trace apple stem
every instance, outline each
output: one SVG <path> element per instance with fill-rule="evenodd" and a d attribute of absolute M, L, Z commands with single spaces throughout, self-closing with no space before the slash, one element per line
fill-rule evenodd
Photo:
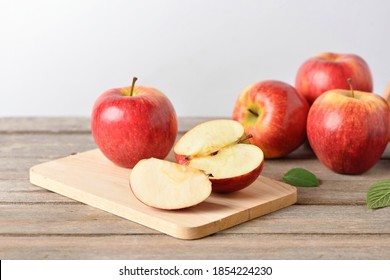
<path fill-rule="evenodd" d="M 236 143 L 241 143 L 251 138 L 253 138 L 253 135 L 251 134 L 247 134 L 249 135 L 244 135 L 238 139 Z"/>
<path fill-rule="evenodd" d="M 247 110 L 255 116 L 258 117 L 259 115 L 259 114 L 250 109 Z"/>
<path fill-rule="evenodd" d="M 356 97 L 354 96 L 354 92 L 352 84 L 352 79 L 350 78 L 347 79 L 351 92 L 351 94 L 352 98 Z"/>
<path fill-rule="evenodd" d="M 133 77 L 132 83 L 130 91 L 130 96 L 133 96 L 133 93 L 136 80 L 137 82 L 137 77 Z"/>

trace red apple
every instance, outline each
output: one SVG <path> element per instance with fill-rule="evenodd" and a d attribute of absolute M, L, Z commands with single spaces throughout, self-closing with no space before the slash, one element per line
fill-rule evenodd
<path fill-rule="evenodd" d="M 386 101 L 390 104 L 390 83 L 388 83 L 388 84 L 384 91 L 383 92 L 383 96 Z"/>
<path fill-rule="evenodd" d="M 182 136 L 174 146 L 174 152 L 176 160 L 178 163 L 204 171 L 209 177 L 214 192 L 226 193 L 240 190 L 249 186 L 257 179 L 262 169 L 264 161 L 263 151 L 256 146 L 245 142 L 247 138 L 244 134 L 244 129 L 241 124 L 233 120 L 222 119 L 204 122 L 192 128 Z"/>
<path fill-rule="evenodd" d="M 133 193 L 136 198 L 145 204 L 152 207 L 168 210 L 175 210 L 190 207 L 199 204 L 209 197 L 211 193 L 211 183 L 208 177 L 204 172 L 194 168 L 167 161 L 154 158 L 142 159 L 135 165 L 130 174 L 130 186 Z"/>
<path fill-rule="evenodd" d="M 257 145 L 264 153 L 265 158 L 276 158 L 283 157 L 299 147 L 306 139 L 306 122 L 309 106 L 306 100 L 290 85 L 280 81 L 270 80 L 266 80 L 251 85 L 242 91 L 236 102 L 233 113 L 233 119 L 241 123 L 245 129 L 245 133 L 254 136 L 249 141 L 253 144 Z"/>
<path fill-rule="evenodd" d="M 367 92 L 372 92 L 373 88 L 373 81 L 369 67 L 365 61 L 359 56 L 352 54 L 339 54 L 327 52 L 326 53 L 322 53 L 310 58 L 300 66 L 296 76 L 295 85 L 297 91 L 303 95 L 311 105 L 323 92 L 333 89 L 349 89 L 348 78 L 352 78 L 354 89 Z"/>
<path fill-rule="evenodd" d="M 390 107 L 390 82 L 385 89 L 383 93 L 383 96 L 389 105 Z M 390 120 L 389 122 L 389 143 L 390 141 Z"/>
<path fill-rule="evenodd" d="M 96 101 L 93 108 L 91 120 L 91 128 L 94 139 L 98 147 L 106 157 L 116 164 L 123 167 L 132 168 L 141 159 L 153 157 L 161 159 L 165 158 L 168 154 L 173 146 L 177 133 L 177 120 L 175 111 L 169 99 L 162 93 L 156 89 L 149 87 L 135 85 L 136 78 L 134 77 L 132 87 L 117 88 L 109 90 L 102 94 Z"/>
<path fill-rule="evenodd" d="M 388 142 L 388 135 L 390 112 L 389 106 L 383 98 L 370 92 L 337 89 L 328 91 L 322 95 L 313 103 L 309 112 L 307 124 L 307 134 L 309 142 L 314 152 L 322 163 L 335 172 L 343 174 L 360 174 L 370 169 L 379 160 L 385 149 Z"/>

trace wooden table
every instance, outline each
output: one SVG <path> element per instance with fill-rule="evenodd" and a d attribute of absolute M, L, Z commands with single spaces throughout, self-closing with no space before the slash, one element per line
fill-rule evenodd
<path fill-rule="evenodd" d="M 335 174 L 322 165 L 305 145 L 284 159 L 267 160 L 262 174 L 279 181 L 284 173 L 294 167 L 303 167 L 315 173 L 323 183 L 318 188 L 298 188 L 298 201 L 295 205 L 236 226 L 202 239 L 192 240 L 180 240 L 30 184 L 28 171 L 31 166 L 78 152 L 96 148 L 89 127 L 89 118 L 0 118 L 0 259 L 390 259 L 390 207 L 374 211 L 367 209 L 365 202 L 367 190 L 374 182 L 384 179 L 390 179 L 390 144 L 377 166 L 362 175 L 352 176 Z M 206 119 L 194 118 L 181 118 L 179 135 L 189 128 Z"/>

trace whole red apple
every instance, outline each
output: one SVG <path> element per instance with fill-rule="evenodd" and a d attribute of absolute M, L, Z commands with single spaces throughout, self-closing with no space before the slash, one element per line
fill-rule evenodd
<path fill-rule="evenodd" d="M 379 160 L 385 149 L 388 142 L 388 135 L 390 112 L 389 106 L 383 98 L 377 95 L 367 92 L 337 89 L 328 91 L 322 95 L 313 103 L 309 112 L 307 123 L 307 134 L 309 142 L 314 152 L 320 161 L 330 169 L 337 173 L 346 174 L 360 174 L 370 169 Z"/>
<path fill-rule="evenodd" d="M 354 89 L 367 92 L 372 92 L 373 88 L 373 82 L 370 70 L 368 64 L 360 56 L 353 54 L 339 54 L 328 52 L 317 55 L 307 60 L 299 67 L 295 81 L 295 86 L 298 92 L 302 94 L 307 99 L 310 104 L 323 93 L 332 89 L 349 89 L 349 85 L 347 79 L 351 78 L 354 84 L 353 85 Z"/>
<path fill-rule="evenodd" d="M 240 123 L 244 126 L 246 135 L 250 134 L 254 137 L 249 139 L 250 143 L 257 145 L 264 153 L 265 158 L 278 158 L 286 155 L 299 147 L 306 139 L 306 122 L 309 109 L 309 105 L 305 99 L 296 91 L 294 87 L 284 82 L 273 80 L 264 80 L 253 84 L 244 89 L 238 98 L 235 105 L 232 118 Z"/>
<path fill-rule="evenodd" d="M 96 101 L 92 111 L 91 124 L 91 128 L 94 139 L 98 147 L 106 157 L 116 164 L 123 167 L 132 168 L 139 160 L 152 157 L 162 159 L 166 157 L 173 146 L 177 133 L 177 120 L 175 110 L 168 98 L 161 92 L 156 89 L 149 87 L 135 85 L 136 78 L 134 77 L 132 87 L 117 88 L 109 90 L 102 94 Z"/>

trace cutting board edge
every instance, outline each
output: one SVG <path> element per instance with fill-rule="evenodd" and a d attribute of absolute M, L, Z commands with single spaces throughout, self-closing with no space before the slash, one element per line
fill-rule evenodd
<path fill-rule="evenodd" d="M 212 229 L 214 224 L 216 224 L 220 221 L 215 221 L 207 224 L 195 227 L 182 227 L 180 231 L 173 236 L 177 238 L 184 239 L 199 239 L 238 225 L 248 221 L 271 213 L 282 209 L 291 206 L 297 202 L 297 191 L 294 187 L 293 190 L 290 194 L 268 202 L 264 204 L 255 206 L 238 213 L 236 213 L 226 217 L 224 223 L 220 225 L 217 229 Z M 264 208 L 266 205 L 270 207 L 265 211 L 260 209 Z M 279 206 L 283 202 L 283 207 Z"/>

